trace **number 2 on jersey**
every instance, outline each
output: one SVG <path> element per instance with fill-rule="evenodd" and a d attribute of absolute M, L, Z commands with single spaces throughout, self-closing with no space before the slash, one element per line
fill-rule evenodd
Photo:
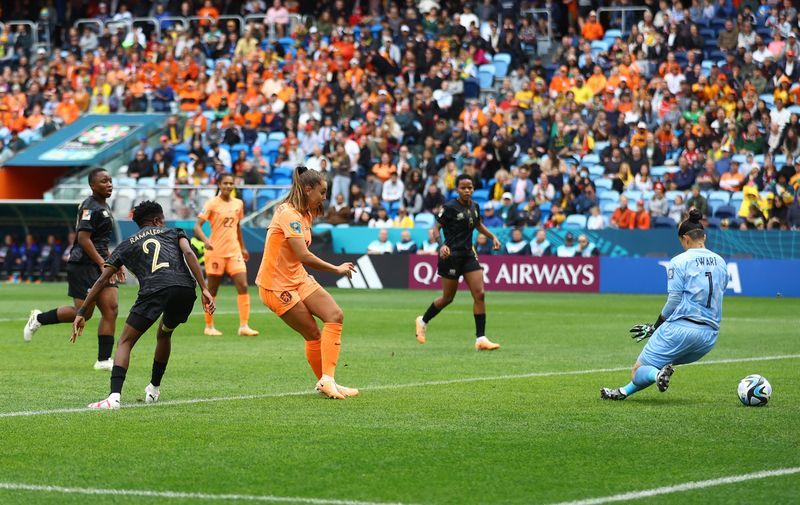
<path fill-rule="evenodd" d="M 713 282 L 712 273 L 710 272 L 705 272 L 705 276 L 707 277 L 709 286 L 709 292 L 707 301 L 706 308 L 710 308 L 711 306 L 711 302 L 713 295 Z"/>
<path fill-rule="evenodd" d="M 168 268 L 170 263 L 166 262 L 158 263 L 158 258 L 160 253 L 161 245 L 157 240 L 151 238 L 147 240 L 142 244 L 142 248 L 145 254 L 150 254 L 148 247 L 149 244 L 153 244 L 153 257 L 152 262 L 151 273 L 156 271 L 162 268 Z"/>

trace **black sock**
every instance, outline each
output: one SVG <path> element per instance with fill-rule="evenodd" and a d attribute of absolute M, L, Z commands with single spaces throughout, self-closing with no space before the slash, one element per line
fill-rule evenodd
<path fill-rule="evenodd" d="M 57 313 L 57 309 L 52 309 L 52 310 L 38 314 L 37 321 L 43 325 L 47 325 L 58 324 L 59 322 Z"/>
<path fill-rule="evenodd" d="M 159 387 L 167 366 L 167 362 L 161 362 L 154 360 L 153 363 L 151 380 L 151 384 L 156 387 Z"/>
<path fill-rule="evenodd" d="M 440 309 L 436 308 L 434 304 L 432 303 L 423 316 L 423 322 L 427 324 L 430 320 L 434 318 L 440 311 Z"/>
<path fill-rule="evenodd" d="M 111 394 L 116 393 L 121 394 L 122 387 L 126 377 L 127 369 L 119 366 L 114 365 L 112 369 L 111 374 Z"/>
<path fill-rule="evenodd" d="M 474 314 L 475 325 L 476 329 L 476 337 L 481 337 L 485 336 L 486 314 Z"/>
<path fill-rule="evenodd" d="M 114 343 L 114 339 L 113 335 L 98 335 L 98 361 L 104 361 L 110 359 L 112 352 Z"/>

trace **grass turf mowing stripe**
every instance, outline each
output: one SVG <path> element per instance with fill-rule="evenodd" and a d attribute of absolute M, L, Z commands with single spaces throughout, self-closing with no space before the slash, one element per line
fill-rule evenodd
<path fill-rule="evenodd" d="M 644 498 L 705 488 L 779 476 L 795 474 L 800 473 L 800 467 L 792 467 L 773 470 L 768 470 L 701 481 L 695 481 L 682 484 L 631 492 L 609 496 L 557 503 L 552 505 L 599 505 L 608 503 L 635 500 Z"/>
<path fill-rule="evenodd" d="M 169 499 L 198 500 L 211 500 L 280 503 L 300 503 L 318 505 L 412 505 L 396 502 L 373 502 L 349 500 L 278 496 L 266 495 L 220 494 L 199 493 L 193 492 L 163 491 L 124 489 L 108 489 L 67 487 L 18 483 L 0 482 L 0 489 L 8 490 L 66 494 L 137 497 L 149 497 Z"/>
<path fill-rule="evenodd" d="M 542 377 L 564 376 L 629 371 L 631 366 L 567 371 L 539 372 L 520 374 L 428 381 L 400 384 L 391 384 L 368 386 L 359 388 L 363 391 L 372 391 L 456 384 L 487 381 L 520 379 Z M 123 405 L 122 409 L 139 408 L 151 408 L 178 405 L 274 398 L 318 394 L 313 391 L 272 393 L 177 400 L 169 400 L 151 404 L 140 403 Z M 701 361 L 681 366 L 703 366 L 721 364 L 740 363 L 800 358 L 800 354 L 725 359 Z M 94 410 L 86 408 L 62 408 L 43 410 L 7 412 L 0 414 L 0 418 L 37 416 L 42 415 L 93 412 Z"/>

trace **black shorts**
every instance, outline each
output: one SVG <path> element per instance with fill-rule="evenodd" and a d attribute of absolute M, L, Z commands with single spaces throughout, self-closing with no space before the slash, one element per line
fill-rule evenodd
<path fill-rule="evenodd" d="M 163 289 L 149 295 L 138 297 L 131 309 L 126 323 L 144 334 L 163 313 L 163 325 L 174 330 L 178 325 L 186 322 L 193 309 L 196 298 L 195 288 L 180 286 L 176 286 Z"/>
<path fill-rule="evenodd" d="M 100 268 L 95 263 L 67 263 L 68 297 L 84 300 L 90 290 L 101 274 Z M 115 284 L 110 284 L 106 287 L 115 288 L 119 287 Z"/>
<path fill-rule="evenodd" d="M 438 275 L 441 277 L 454 280 L 458 280 L 460 276 L 473 271 L 480 270 L 482 268 L 477 258 L 474 254 L 469 254 L 462 256 L 450 256 L 446 259 L 439 257 L 438 264 Z"/>

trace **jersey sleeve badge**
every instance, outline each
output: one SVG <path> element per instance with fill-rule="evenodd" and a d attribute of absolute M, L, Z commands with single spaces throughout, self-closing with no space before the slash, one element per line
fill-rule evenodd
<path fill-rule="evenodd" d="M 295 221 L 290 223 L 290 227 L 293 232 L 297 234 L 302 234 L 302 230 L 301 223 L 297 221 Z"/>
<path fill-rule="evenodd" d="M 674 269 L 670 268 L 669 268 L 667 272 L 668 278 L 670 280 L 674 278 Z"/>
<path fill-rule="evenodd" d="M 82 213 L 81 220 L 89 220 L 91 219 L 92 211 L 89 209 L 83 209 Z"/>

